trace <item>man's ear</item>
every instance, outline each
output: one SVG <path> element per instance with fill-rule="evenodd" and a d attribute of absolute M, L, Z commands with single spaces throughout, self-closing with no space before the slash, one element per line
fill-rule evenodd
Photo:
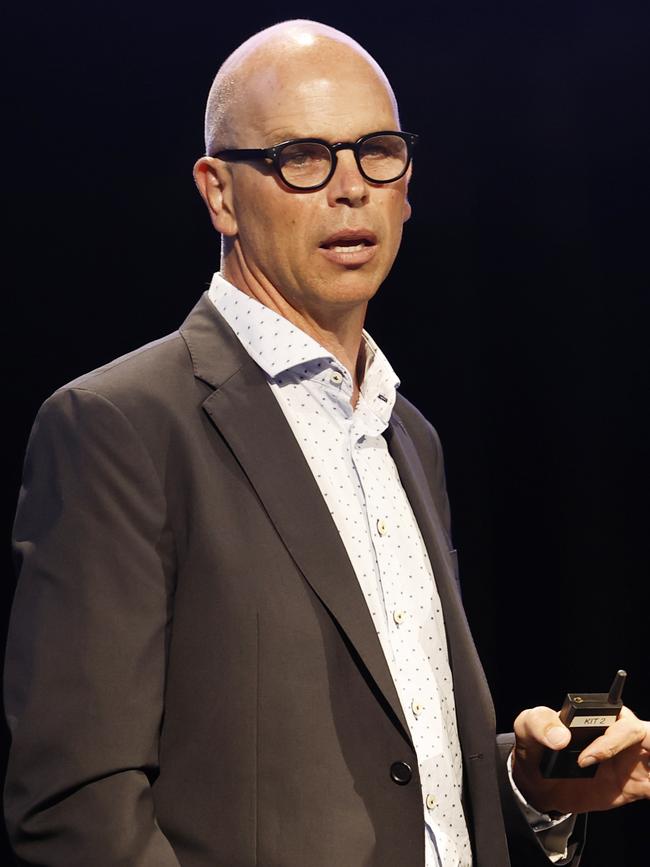
<path fill-rule="evenodd" d="M 238 230 L 233 204 L 232 185 L 232 177 L 228 166 L 221 161 L 211 157 L 203 156 L 194 164 L 193 175 L 197 187 L 208 208 L 212 223 L 216 230 L 223 235 L 231 237 L 237 234 Z"/>

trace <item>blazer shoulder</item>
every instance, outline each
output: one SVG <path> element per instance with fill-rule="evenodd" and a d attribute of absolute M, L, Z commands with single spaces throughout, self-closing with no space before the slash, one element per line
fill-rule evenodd
<path fill-rule="evenodd" d="M 118 358 L 67 383 L 57 393 L 73 390 L 97 393 L 126 411 L 144 405 L 151 409 L 155 407 L 196 407 L 197 401 L 201 404 L 211 390 L 218 387 L 250 360 L 240 342 L 209 299 L 204 292 L 179 329 Z"/>
<path fill-rule="evenodd" d="M 129 429 L 145 443 L 147 450 L 163 459 L 165 452 L 187 426 L 195 424 L 202 404 L 210 392 L 209 386 L 195 378 L 190 354 L 181 334 L 177 331 L 136 349 L 78 377 L 60 387 L 44 401 L 37 414 L 30 437 L 33 444 L 41 441 L 43 435 L 59 438 L 73 436 L 100 439 L 104 428 L 115 433 L 115 448 Z M 128 423 L 126 428 L 119 420 L 119 416 Z"/>
<path fill-rule="evenodd" d="M 178 330 L 163 337 L 148 343 L 125 354 L 68 382 L 55 391 L 54 395 L 70 390 L 81 390 L 94 392 L 118 403 L 121 397 L 136 392 L 154 393 L 158 390 L 167 391 L 180 376 L 184 378 L 193 371 L 187 347 Z"/>

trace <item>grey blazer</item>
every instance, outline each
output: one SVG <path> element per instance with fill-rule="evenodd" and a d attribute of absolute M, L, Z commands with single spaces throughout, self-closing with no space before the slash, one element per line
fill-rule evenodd
<path fill-rule="evenodd" d="M 312 474 L 262 374 L 204 294 L 179 331 L 105 366 L 58 390 L 40 409 L 29 443 L 15 527 L 19 580 L 11 619 L 6 668 L 6 704 L 12 739 L 5 795 L 7 823 L 19 863 L 69 867 L 424 867 L 424 825 L 417 764 L 405 717 L 355 574 Z M 465 768 L 465 802 L 477 867 L 543 867 L 549 863 L 513 802 L 496 739 L 493 704 L 463 611 L 456 578 L 440 444 L 434 430 L 411 404 L 399 397 L 386 438 L 427 546 L 444 609 Z M 393 782 L 389 768 L 397 761 L 410 765 L 413 778 L 404 786 Z M 578 867 L 580 842 L 571 845 L 572 865 Z"/>

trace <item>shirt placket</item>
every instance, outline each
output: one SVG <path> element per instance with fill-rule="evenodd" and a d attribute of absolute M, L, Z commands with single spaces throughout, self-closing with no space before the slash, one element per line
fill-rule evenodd
<path fill-rule="evenodd" d="M 358 463 L 361 477 L 384 480 L 386 487 L 383 497 L 367 496 L 368 523 L 376 556 L 379 579 L 382 587 L 388 616 L 386 642 L 390 649 L 387 658 L 392 660 L 394 667 L 394 679 L 402 705 L 407 713 L 420 771 L 425 819 L 432 842 L 428 858 L 432 864 L 439 864 L 439 849 L 451 858 L 446 863 L 456 863 L 456 848 L 445 833 L 441 835 L 436 818 L 436 810 L 451 806 L 449 782 L 454 776 L 448 757 L 450 743 L 441 695 L 432 673 L 434 660 L 440 668 L 448 669 L 443 635 L 440 631 L 440 621 L 434 614 L 436 602 L 433 591 L 433 581 L 428 563 L 415 522 L 403 501 L 405 496 L 395 473 L 391 458 L 383 448 L 373 451 L 367 441 Z M 437 787 L 436 795 L 428 785 L 437 759 L 438 774 L 442 765 L 447 783 Z M 366 490 L 374 490 L 372 482 L 368 481 L 363 485 Z M 414 574 L 417 564 L 420 568 L 419 574 Z M 387 511 L 385 503 L 394 504 Z"/>

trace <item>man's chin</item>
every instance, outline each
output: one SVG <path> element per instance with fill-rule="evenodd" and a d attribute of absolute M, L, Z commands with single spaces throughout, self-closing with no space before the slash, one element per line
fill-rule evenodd
<path fill-rule="evenodd" d="M 313 295 L 317 297 L 322 304 L 341 309 L 355 307 L 361 304 L 366 304 L 376 293 L 382 281 L 376 274 L 359 269 L 355 271 L 348 270 L 333 275 L 325 282 L 319 280 Z"/>

